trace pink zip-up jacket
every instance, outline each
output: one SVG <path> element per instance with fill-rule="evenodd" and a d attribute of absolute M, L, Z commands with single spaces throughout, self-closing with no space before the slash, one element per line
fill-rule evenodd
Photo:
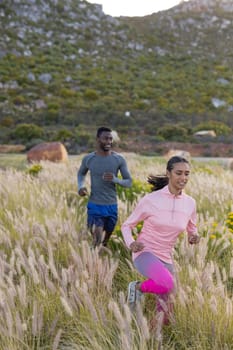
<path fill-rule="evenodd" d="M 156 255 L 158 258 L 167 263 L 172 263 L 172 252 L 179 234 L 186 230 L 189 235 L 197 234 L 196 219 L 196 203 L 194 199 L 183 192 L 179 195 L 171 194 L 167 185 L 160 190 L 158 190 L 144 196 L 138 203 L 134 210 L 128 218 L 123 224 L 121 228 L 124 240 L 128 248 L 134 240 L 131 232 L 138 223 L 143 221 L 143 226 L 140 233 L 137 237 L 137 241 L 144 243 L 144 248 L 141 252 L 133 253 L 133 260 L 143 252 L 150 252 Z"/>

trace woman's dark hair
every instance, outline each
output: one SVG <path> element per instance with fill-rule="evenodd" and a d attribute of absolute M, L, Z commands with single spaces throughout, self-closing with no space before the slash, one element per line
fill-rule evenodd
<path fill-rule="evenodd" d="M 147 182 L 153 186 L 152 189 L 152 191 L 156 191 L 161 189 L 167 185 L 168 183 L 168 179 L 167 175 L 149 175 L 147 179 Z M 182 157 L 178 156 L 173 156 L 173 157 L 169 159 L 167 163 L 166 170 L 170 172 L 174 168 L 174 164 L 179 163 L 185 163 L 189 164 L 189 161 L 186 159 Z"/>

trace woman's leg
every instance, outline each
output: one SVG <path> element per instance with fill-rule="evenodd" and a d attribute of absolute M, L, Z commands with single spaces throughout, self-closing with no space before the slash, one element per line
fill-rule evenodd
<path fill-rule="evenodd" d="M 166 294 L 170 292 L 174 287 L 174 278 L 172 274 L 164 264 L 161 260 L 151 253 L 147 252 L 141 254 L 134 260 L 134 264 L 137 270 L 144 276 L 149 278 L 140 284 L 140 290 L 144 293 L 151 293 L 159 295 L 160 294 Z"/>
<path fill-rule="evenodd" d="M 174 290 L 174 274 L 173 265 L 165 263 L 149 252 L 143 253 L 135 259 L 134 264 L 137 270 L 144 276 L 150 278 L 139 284 L 140 291 L 144 293 L 151 293 L 156 294 L 156 308 L 157 312 L 163 312 L 163 323 L 168 325 L 172 309 L 172 305 L 169 297 L 172 290 Z M 152 320 L 152 325 L 157 322 L 155 317 Z"/>
<path fill-rule="evenodd" d="M 171 294 L 175 295 L 175 286 L 170 293 L 157 295 L 157 299 L 156 308 L 158 312 L 164 312 L 164 323 L 167 324 L 170 322 L 170 317 L 173 313 L 173 301 L 171 297 Z M 174 277 L 175 280 L 175 273 L 173 264 L 170 264 L 164 263 L 164 265 L 171 273 Z"/>

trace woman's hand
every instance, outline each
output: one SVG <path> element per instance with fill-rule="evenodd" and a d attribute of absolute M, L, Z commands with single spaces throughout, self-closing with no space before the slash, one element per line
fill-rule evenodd
<path fill-rule="evenodd" d="M 140 251 L 144 248 L 144 244 L 141 242 L 140 242 L 135 241 L 131 243 L 130 246 L 130 250 L 135 253 L 135 252 L 139 252 Z"/>
<path fill-rule="evenodd" d="M 190 235 L 188 238 L 189 245 L 190 244 L 195 244 L 199 243 L 200 239 L 200 236 L 197 234 L 192 234 L 194 235 Z"/>

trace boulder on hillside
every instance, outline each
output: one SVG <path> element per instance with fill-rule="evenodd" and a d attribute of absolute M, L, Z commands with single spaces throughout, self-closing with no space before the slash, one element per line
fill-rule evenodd
<path fill-rule="evenodd" d="M 211 138 L 215 138 L 216 136 L 216 134 L 214 130 L 201 130 L 196 132 L 195 131 L 194 136 L 200 138 L 205 138 L 207 137 L 211 139 Z"/>
<path fill-rule="evenodd" d="M 44 142 L 46 143 L 41 143 L 31 148 L 27 153 L 27 158 L 28 162 L 38 162 L 43 160 L 44 161 L 59 162 L 63 162 L 67 161 L 68 157 L 68 155 L 67 151 L 65 147 L 62 143 L 58 142 Z"/>
<path fill-rule="evenodd" d="M 188 151 L 177 149 L 173 149 L 169 150 L 165 156 L 168 160 L 169 159 L 174 156 L 177 156 L 182 157 L 188 160 L 189 161 L 191 157 L 190 153 Z"/>

